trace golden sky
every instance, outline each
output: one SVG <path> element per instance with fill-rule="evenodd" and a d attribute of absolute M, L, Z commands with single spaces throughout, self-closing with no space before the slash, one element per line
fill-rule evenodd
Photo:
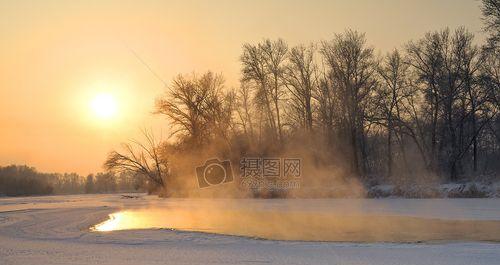
<path fill-rule="evenodd" d="M 137 138 L 141 127 L 151 128 L 167 136 L 168 125 L 162 118 L 151 115 L 155 97 L 163 92 L 163 85 L 133 54 L 127 47 L 131 48 L 165 80 L 169 80 L 178 73 L 200 72 L 210 70 L 224 73 L 228 86 L 237 86 L 240 67 L 238 60 L 243 42 L 259 42 L 264 38 L 284 38 L 292 45 L 328 39 L 347 28 L 365 32 L 369 43 L 382 53 L 402 45 L 411 39 L 419 38 L 427 31 L 450 27 L 466 26 L 481 41 L 484 37 L 481 31 L 480 0 L 443 0 L 315 1 L 273 0 L 243 1 L 232 0 L 220 1 L 84 1 L 0 0 L 0 166 L 14 163 L 36 166 L 40 171 L 89 173 L 99 171 L 108 152 L 127 139 Z M 89 105 L 93 98 L 101 93 L 113 95 L 117 105 L 116 115 L 107 119 L 97 117 L 90 109 Z"/>

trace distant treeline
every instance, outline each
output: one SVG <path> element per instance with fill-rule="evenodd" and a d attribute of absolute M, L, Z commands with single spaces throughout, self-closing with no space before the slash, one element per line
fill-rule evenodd
<path fill-rule="evenodd" d="M 137 173 L 148 177 L 150 182 L 164 188 L 175 182 L 185 182 L 186 176 L 193 174 L 192 165 L 214 156 L 230 159 L 236 161 L 245 156 L 271 157 L 292 155 L 304 158 L 307 166 L 316 169 L 310 177 L 319 179 L 319 171 L 332 173 L 343 178 L 358 178 L 367 183 L 381 180 L 389 182 L 418 181 L 427 176 L 440 181 L 455 181 L 481 175 L 498 175 L 500 171 L 500 52 L 499 44 L 500 28 L 499 0 L 484 0 L 483 7 L 485 30 L 489 35 L 487 41 L 479 45 L 475 43 L 474 35 L 465 28 L 432 31 L 382 56 L 378 56 L 376 50 L 368 44 L 364 34 L 350 29 L 336 35 L 331 40 L 291 47 L 282 39 L 243 44 L 241 58 L 241 86 L 234 89 L 225 87 L 223 75 L 209 72 L 203 74 L 180 75 L 174 79 L 165 94 L 157 100 L 155 112 L 166 117 L 176 141 L 162 142 L 147 134 L 146 144 L 136 142 L 125 146 L 124 152 L 112 152 L 106 163 L 107 168 Z"/>
<path fill-rule="evenodd" d="M 39 172 L 33 167 L 22 165 L 9 165 L 11 166 L 0 167 L 0 195 L 13 196 L 39 195 L 62 194 L 104 193 L 123 191 L 128 191 L 130 192 L 140 190 L 143 183 L 142 178 L 136 178 L 128 174 L 99 173 L 95 174 L 91 174 L 85 177 L 74 173 L 45 173 Z"/>

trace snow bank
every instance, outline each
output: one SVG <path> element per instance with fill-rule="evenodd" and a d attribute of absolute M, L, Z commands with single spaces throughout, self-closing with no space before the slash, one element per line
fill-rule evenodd
<path fill-rule="evenodd" d="M 376 185 L 369 188 L 367 193 L 367 197 L 372 198 L 398 197 L 407 198 L 500 198 L 500 182 L 492 183 L 469 182 L 465 183 L 452 183 L 437 185 L 410 185 L 406 186 L 386 185 Z"/>

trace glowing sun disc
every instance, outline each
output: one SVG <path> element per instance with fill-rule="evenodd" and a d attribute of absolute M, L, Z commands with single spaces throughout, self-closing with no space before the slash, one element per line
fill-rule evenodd
<path fill-rule="evenodd" d="M 106 93 L 102 93 L 97 95 L 92 99 L 90 103 L 90 107 L 94 114 L 96 116 L 100 118 L 105 118 L 103 119 L 114 117 L 117 111 L 117 105 L 115 99 L 111 94 Z"/>

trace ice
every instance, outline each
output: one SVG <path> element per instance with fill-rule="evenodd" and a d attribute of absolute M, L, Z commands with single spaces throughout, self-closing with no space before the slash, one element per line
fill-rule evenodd
<path fill-rule="evenodd" d="M 202 203 L 209 203 L 215 206 L 230 209 L 249 207 L 265 210 L 323 211 L 350 214 L 359 212 L 377 214 L 460 220 L 500 220 L 500 199 L 294 199 L 290 200 L 166 199 L 143 195 L 133 199 L 116 195 L 85 195 L 9 198 L 0 198 L 0 264 L 187 264 L 389 264 L 497 264 L 500 259 L 500 244 L 493 242 L 466 242 L 398 243 L 347 243 L 261 240 L 253 238 L 163 229 L 153 229 L 104 232 L 91 232 L 90 227 L 107 219 L 109 214 L 126 209 L 135 209 L 181 207 L 185 209 L 195 208 Z"/>

